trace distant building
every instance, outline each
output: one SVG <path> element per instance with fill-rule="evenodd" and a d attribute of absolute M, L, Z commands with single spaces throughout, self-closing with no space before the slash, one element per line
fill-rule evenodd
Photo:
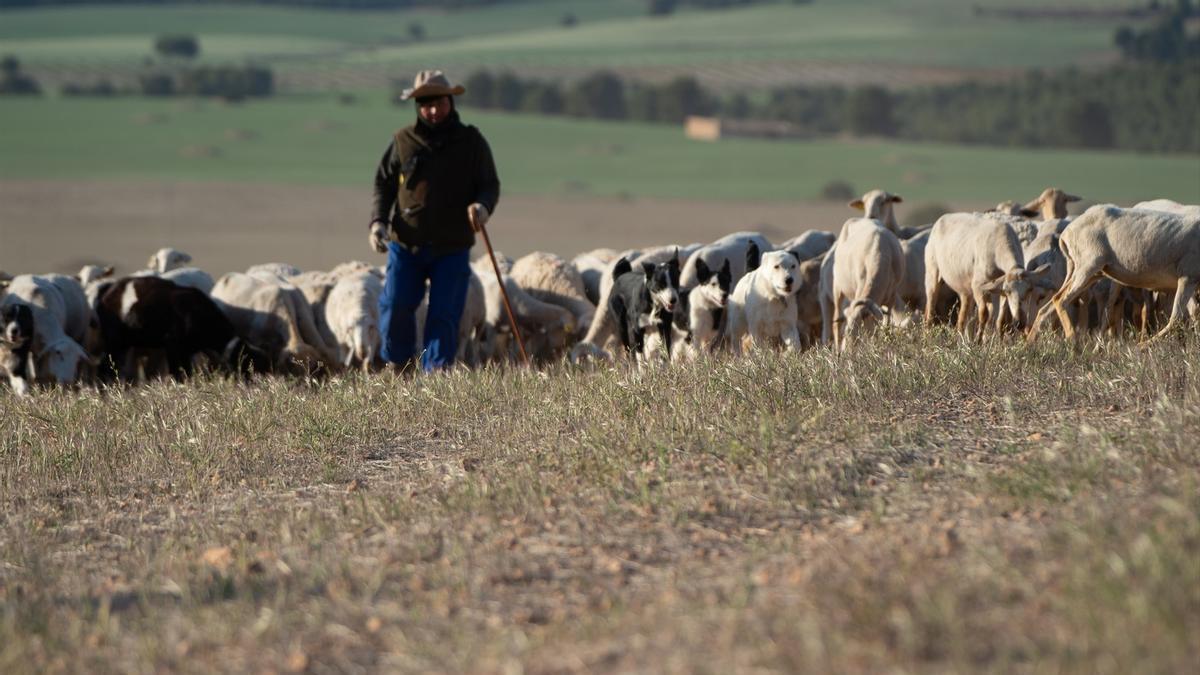
<path fill-rule="evenodd" d="M 696 140 L 716 141 L 722 138 L 800 138 L 804 136 L 796 126 L 785 121 L 765 120 L 740 120 L 698 116 L 688 116 L 683 123 L 686 137 Z"/>

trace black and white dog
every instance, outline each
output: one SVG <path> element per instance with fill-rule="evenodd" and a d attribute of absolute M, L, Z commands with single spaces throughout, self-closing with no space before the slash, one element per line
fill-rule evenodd
<path fill-rule="evenodd" d="M 703 353 L 713 351 L 723 335 L 726 305 L 732 286 L 731 262 L 727 258 L 720 269 L 712 271 L 703 260 L 697 260 L 695 266 L 698 284 L 686 293 L 681 294 L 681 302 L 675 313 L 676 348 L 672 353 L 672 360 L 684 358 L 693 359 Z"/>
<path fill-rule="evenodd" d="M 669 354 L 671 344 L 673 317 L 679 302 L 680 263 L 677 252 L 668 261 L 656 264 L 642 263 L 640 270 L 635 270 L 626 258 L 619 259 L 613 270 L 614 285 L 609 301 L 609 306 L 617 323 L 619 336 L 626 352 L 638 358 L 645 358 L 665 348 Z"/>
<path fill-rule="evenodd" d="M 25 395 L 28 391 L 28 382 L 33 378 L 31 354 L 34 337 L 34 317 L 29 305 L 21 303 L 11 303 L 0 310 L 0 370 L 7 374 L 10 385 L 17 395 Z"/>

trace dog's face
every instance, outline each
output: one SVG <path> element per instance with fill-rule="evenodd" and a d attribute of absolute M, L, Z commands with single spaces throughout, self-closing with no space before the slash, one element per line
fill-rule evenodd
<path fill-rule="evenodd" d="M 763 275 L 775 293 L 780 296 L 789 296 L 798 290 L 800 277 L 799 270 L 799 264 L 795 256 L 786 251 L 773 251 L 763 255 L 762 264 L 756 273 Z"/>
<path fill-rule="evenodd" d="M 9 347 L 15 349 L 25 346 L 33 336 L 34 322 L 31 308 L 25 304 L 16 303 L 4 308 L 0 316 L 0 339 Z"/>
<path fill-rule="evenodd" d="M 697 259 L 696 264 L 696 269 L 698 284 L 691 292 L 691 298 L 693 306 L 700 306 L 708 308 L 722 308 L 726 306 L 732 283 L 732 278 L 730 262 L 727 258 L 719 271 L 713 272 L 704 261 Z"/>
<path fill-rule="evenodd" d="M 666 262 L 657 264 L 643 263 L 643 269 L 646 289 L 651 299 L 654 310 L 660 310 L 670 314 L 674 312 L 679 299 L 679 289 L 680 267 L 677 255 Z"/>

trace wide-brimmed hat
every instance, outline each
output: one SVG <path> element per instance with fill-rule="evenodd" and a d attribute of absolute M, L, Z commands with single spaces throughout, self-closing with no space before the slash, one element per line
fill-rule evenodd
<path fill-rule="evenodd" d="M 404 89 L 401 94 L 401 99 L 406 100 L 417 98 L 435 96 L 457 96 L 465 93 L 465 88 L 461 85 L 452 85 L 443 72 L 439 70 L 425 70 L 420 72 L 415 76 L 412 88 Z"/>

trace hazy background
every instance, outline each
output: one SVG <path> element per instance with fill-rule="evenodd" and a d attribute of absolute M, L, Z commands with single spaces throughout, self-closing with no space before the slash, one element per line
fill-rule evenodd
<path fill-rule="evenodd" d="M 272 260 L 322 269 L 351 258 L 381 261 L 365 244 L 374 167 L 392 132 L 415 118 L 411 104 L 396 105 L 392 97 L 420 69 L 438 67 L 470 89 L 458 103 L 465 121 L 480 127 L 494 148 L 504 192 L 491 228 L 496 246 L 513 255 L 540 248 L 569 256 L 590 248 L 707 241 L 737 229 L 758 229 L 777 241 L 811 228 L 836 229 L 848 215 L 847 198 L 878 186 L 904 196 L 899 218 L 907 225 L 930 221 L 947 209 L 983 208 L 1007 199 L 1029 200 L 1051 184 L 1084 197 L 1083 205 L 1164 197 L 1200 203 L 1200 13 L 1187 1 L 1074 0 L 1056 4 L 1019 0 L 844 0 L 780 1 L 512 0 L 428 2 L 417 0 L 304 0 L 263 3 L 66 3 L 0 0 L 0 269 L 10 272 L 73 271 L 87 261 L 135 269 L 159 246 L 179 246 L 214 274 Z M 729 136 L 714 142 L 685 137 L 683 119 L 690 114 L 709 116 L 775 137 Z"/>

